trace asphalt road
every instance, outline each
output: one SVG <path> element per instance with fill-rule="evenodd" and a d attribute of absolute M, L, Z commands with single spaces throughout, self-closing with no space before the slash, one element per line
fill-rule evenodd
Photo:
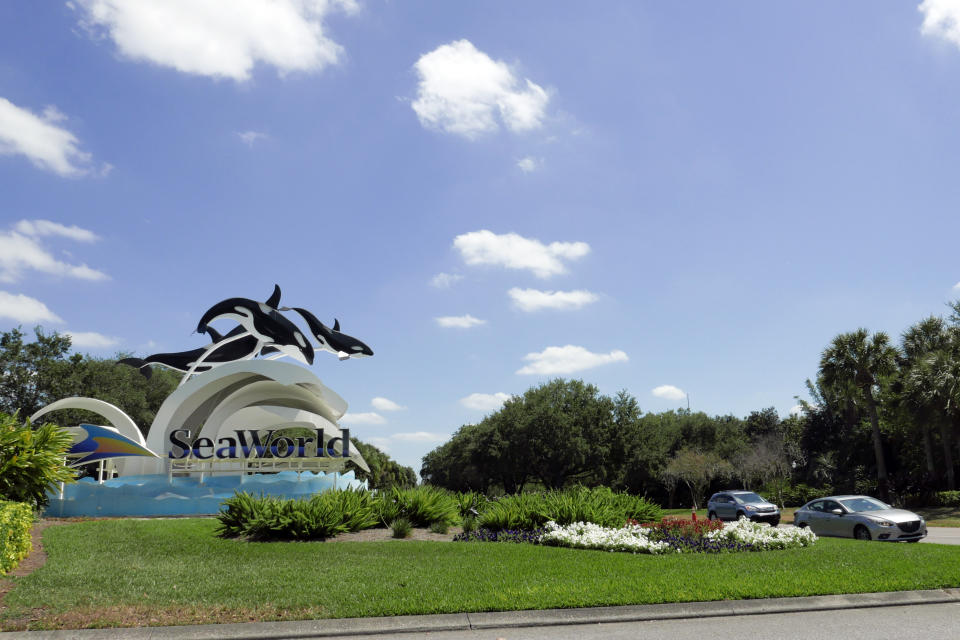
<path fill-rule="evenodd" d="M 947 544 L 956 545 L 960 545 L 960 528 L 934 527 L 927 527 L 928 535 L 920 542 L 929 543 Z M 958 621 L 958 630 L 957 637 L 960 637 L 960 621 Z"/>
<path fill-rule="evenodd" d="M 926 543 L 930 543 L 954 545 L 960 545 L 960 528 L 936 527 L 927 527 L 928 534 L 921 542 Z M 958 622 L 958 632 L 956 637 L 960 639 L 960 622 Z M 792 527 L 793 525 L 782 524 L 781 527 Z"/>
<path fill-rule="evenodd" d="M 767 638 L 779 640 L 876 640 L 880 638 L 895 638 L 899 640 L 956 640 L 960 635 L 960 603 L 936 604 L 802 612 L 674 620 L 608 623 L 505 629 L 394 634 L 378 635 L 381 639 L 402 640 L 633 640 L 640 638 L 647 640 L 665 639 L 674 640 L 742 640 L 746 638 Z M 336 636 L 342 640 L 357 640 L 359 636 Z"/>

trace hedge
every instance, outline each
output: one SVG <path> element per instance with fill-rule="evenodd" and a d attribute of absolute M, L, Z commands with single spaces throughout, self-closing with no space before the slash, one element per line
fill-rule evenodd
<path fill-rule="evenodd" d="M 5 501 L 0 501 L 0 575 L 6 574 L 14 569 L 19 563 L 32 549 L 31 536 L 31 529 L 33 521 L 33 511 L 30 505 L 24 503 Z"/>

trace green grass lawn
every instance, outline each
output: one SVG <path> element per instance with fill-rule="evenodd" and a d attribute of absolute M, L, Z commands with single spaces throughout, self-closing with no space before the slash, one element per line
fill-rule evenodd
<path fill-rule="evenodd" d="M 214 538 L 215 520 L 208 519 L 90 521 L 46 529 L 44 540 L 49 559 L 41 569 L 15 581 L 15 588 L 6 595 L 0 617 L 1 629 L 109 626 L 369 616 L 577 607 L 960 587 L 960 548 L 940 545 L 902 545 L 823 539 L 807 549 L 734 554 L 649 556 L 503 543 L 365 542 L 252 543 Z"/>

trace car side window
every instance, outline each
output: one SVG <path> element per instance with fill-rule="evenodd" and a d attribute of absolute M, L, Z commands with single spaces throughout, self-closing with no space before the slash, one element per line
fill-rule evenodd
<path fill-rule="evenodd" d="M 822 512 L 823 510 L 823 502 L 815 502 L 811 504 L 810 503 L 809 510 L 817 512 Z"/>
<path fill-rule="evenodd" d="M 830 512 L 835 509 L 841 509 L 840 504 L 834 501 L 825 501 L 823 504 L 823 511 Z"/>

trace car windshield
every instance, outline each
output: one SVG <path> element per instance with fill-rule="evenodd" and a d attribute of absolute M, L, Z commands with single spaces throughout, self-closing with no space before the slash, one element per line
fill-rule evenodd
<path fill-rule="evenodd" d="M 763 503 L 767 501 L 758 495 L 754 493 L 740 493 L 733 496 L 737 502 L 742 503 Z"/>
<path fill-rule="evenodd" d="M 876 499 L 867 497 L 860 497 L 841 500 L 839 502 L 845 507 L 852 512 L 859 512 L 883 510 L 889 509 L 889 506 Z"/>

